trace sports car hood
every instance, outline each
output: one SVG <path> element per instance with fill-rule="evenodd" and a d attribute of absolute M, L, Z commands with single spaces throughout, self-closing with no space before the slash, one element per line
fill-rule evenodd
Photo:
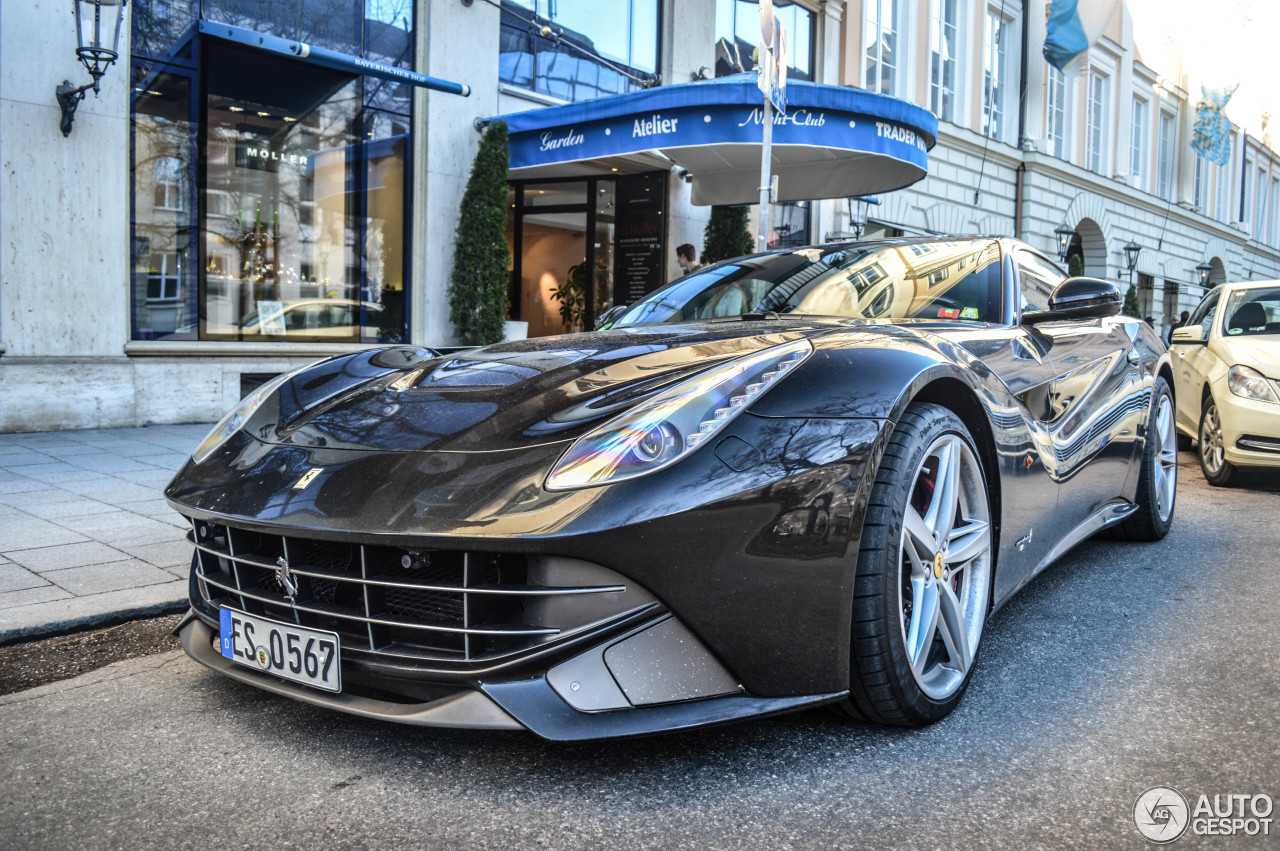
<path fill-rule="evenodd" d="M 443 356 L 429 350 L 406 347 L 369 350 L 324 361 L 295 374 L 251 419 L 246 430 L 262 442 L 312 447 L 399 450 L 489 451 L 518 449 L 575 438 L 586 430 L 667 385 L 721 361 L 833 328 L 829 323 L 737 321 L 701 325 L 651 326 L 514 342 Z"/>

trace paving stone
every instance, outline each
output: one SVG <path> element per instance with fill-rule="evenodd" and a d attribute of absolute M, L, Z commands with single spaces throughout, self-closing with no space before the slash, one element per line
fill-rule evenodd
<path fill-rule="evenodd" d="M 0 610 L 8 609 L 21 606 L 71 598 L 74 596 L 69 592 L 52 584 L 48 584 L 43 586 L 5 592 L 0 592 Z M 5 616 L 0 616 L 0 625 L 4 624 L 6 620 Z"/>
<path fill-rule="evenodd" d="M 5 555 L 14 562 L 38 573 L 124 560 L 135 553 L 124 552 L 97 541 L 90 541 L 80 543 L 59 545 L 7 552 Z"/>
<path fill-rule="evenodd" d="M 21 493 L 37 491 L 49 487 L 45 483 L 23 476 L 25 477 L 16 477 L 6 480 L 0 480 L 0 496 Z"/>
<path fill-rule="evenodd" d="M 111 476 L 105 476 L 101 478 L 96 477 L 82 481 L 69 481 L 58 484 L 63 488 L 91 498 L 113 503 L 135 502 L 157 498 L 160 494 L 159 489 L 126 482 Z"/>
<path fill-rule="evenodd" d="M 55 486 L 47 484 L 36 490 L 13 494 L 0 494 L 0 501 L 24 510 L 30 506 L 61 503 L 67 503 L 84 499 L 82 495 L 70 492 Z"/>
<path fill-rule="evenodd" d="M 54 571 L 47 576 L 49 580 L 77 597 L 151 585 L 171 581 L 173 574 L 137 559 Z"/>
<path fill-rule="evenodd" d="M 56 521 L 63 517 L 70 516 L 82 516 L 117 511 L 117 507 L 94 500 L 84 499 L 76 499 L 68 501 L 60 501 L 31 504 L 21 509 L 35 516 Z"/>
<path fill-rule="evenodd" d="M 88 537 L 63 526 L 22 513 L 0 516 L 0 552 L 85 541 Z"/>
<path fill-rule="evenodd" d="M 0 592 L 6 592 L 38 587 L 48 584 L 47 580 L 16 564 L 0 565 Z"/>
<path fill-rule="evenodd" d="M 180 540 L 133 546 L 121 546 L 120 549 L 132 556 L 162 568 L 179 567 L 184 570 L 190 566 L 194 546 L 184 539 Z"/>

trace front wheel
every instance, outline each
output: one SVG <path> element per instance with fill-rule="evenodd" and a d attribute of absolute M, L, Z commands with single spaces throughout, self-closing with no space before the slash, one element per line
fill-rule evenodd
<path fill-rule="evenodd" d="M 1226 460 L 1219 409 L 1210 395 L 1204 402 L 1200 421 L 1198 454 L 1202 471 L 1207 481 L 1212 485 L 1222 487 L 1230 485 L 1235 477 L 1237 468 Z"/>
<path fill-rule="evenodd" d="M 917 726 L 940 720 L 957 705 L 971 677 L 990 604 L 993 560 L 990 498 L 973 440 L 962 421 L 950 410 L 931 403 L 911 405 L 896 427 L 879 468 L 864 523 L 856 576 L 851 671 L 851 694 L 842 709 L 856 717 L 887 724 Z"/>

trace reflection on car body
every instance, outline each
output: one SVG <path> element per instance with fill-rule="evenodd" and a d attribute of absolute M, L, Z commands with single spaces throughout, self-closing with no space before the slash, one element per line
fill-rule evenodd
<path fill-rule="evenodd" d="M 180 631 L 188 654 L 216 671 L 296 699 L 406 724 L 527 729 L 551 739 L 599 738 L 677 729 L 831 703 L 853 717 L 900 725 L 929 724 L 954 708 L 971 679 L 987 616 L 1073 545 L 1096 532 L 1153 541 L 1169 530 L 1176 496 L 1172 379 L 1166 348 L 1143 323 L 1119 317 L 1120 289 L 1107 281 L 1066 277 L 1051 260 L 1013 239 L 949 237 L 858 242 L 747 256 L 696 271 L 620 312 L 596 332 L 507 343 L 450 355 L 404 346 L 344 354 L 264 384 L 214 429 L 165 492 L 171 504 L 192 522 L 191 613 Z M 223 612 L 256 618 L 295 645 L 320 632 L 338 635 L 341 691 L 329 694 L 277 663 L 266 645 L 263 667 L 219 651 Z"/>

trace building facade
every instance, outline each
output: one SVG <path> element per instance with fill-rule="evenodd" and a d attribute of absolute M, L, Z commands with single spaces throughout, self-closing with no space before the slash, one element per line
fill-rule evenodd
<path fill-rule="evenodd" d="M 661 85 L 753 71 L 760 15 L 749 0 L 244 0 L 133 0 L 126 8 L 120 58 L 79 107 L 71 135 L 62 137 L 53 89 L 65 79 L 81 81 L 70 0 L 33 0 L 0 9 L 0 431 L 212 421 L 261 378 L 336 352 L 385 343 L 452 345 L 446 296 L 457 212 L 485 119 Z M 1082 74 L 1066 78 L 1040 59 L 1048 2 L 774 0 L 789 37 L 790 78 L 870 89 L 928 107 L 941 125 L 924 181 L 881 197 L 866 233 L 988 233 L 1014 235 L 1056 253 L 1055 229 L 1067 224 L 1085 273 L 1126 280 L 1125 243 L 1141 244 L 1135 276 L 1143 312 L 1162 324 L 1199 300 L 1201 266 L 1211 281 L 1280 277 L 1280 169 L 1268 143 L 1235 126 L 1228 165 L 1208 165 L 1189 148 L 1199 80 L 1175 58 L 1142 56 L 1124 3 L 1084 0 L 1100 23 Z M 652 287 L 679 276 L 675 246 L 700 246 L 709 208 L 694 206 L 687 174 L 656 152 L 512 178 L 508 239 L 512 254 L 511 317 L 535 336 L 577 330 L 601 307 L 624 262 L 636 262 L 635 223 L 617 212 L 649 192 L 663 218 L 644 244 Z M 774 205 L 763 242 L 779 248 L 816 242 L 853 230 L 844 198 Z M 345 57 L 345 66 L 296 62 L 229 35 L 231 30 L 290 39 Z M 395 68 L 466 84 L 469 98 L 417 86 L 395 76 Z M 567 313 L 557 294 L 579 290 L 594 309 Z"/>

